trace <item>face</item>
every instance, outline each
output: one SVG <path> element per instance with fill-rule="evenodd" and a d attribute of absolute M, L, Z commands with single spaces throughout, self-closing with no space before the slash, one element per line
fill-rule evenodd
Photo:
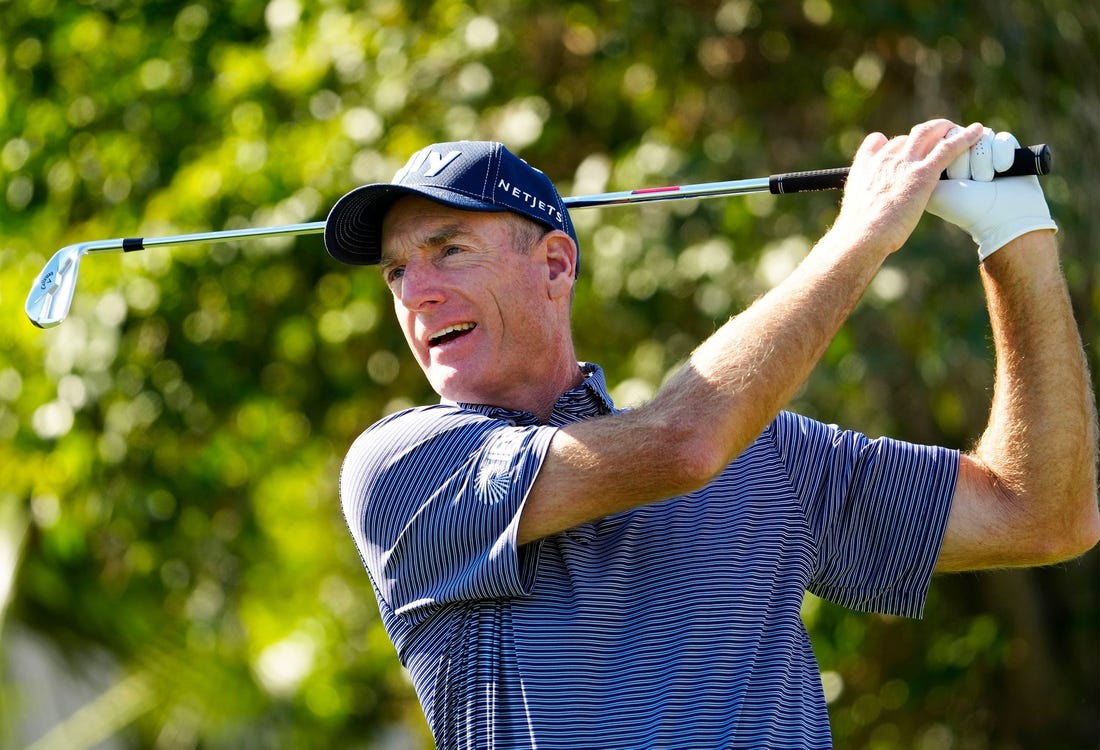
<path fill-rule="evenodd" d="M 383 223 L 381 271 L 393 295 L 396 314 L 410 348 L 434 389 L 444 398 L 468 403 L 485 403 L 539 413 L 562 392 L 561 381 L 565 371 L 574 378 L 577 368 L 569 332 L 568 301 L 562 299 L 563 282 L 552 256 L 563 233 L 517 233 L 511 214 L 455 210 L 416 196 L 401 198 L 387 213 Z M 528 246 L 515 248 L 517 237 Z"/>

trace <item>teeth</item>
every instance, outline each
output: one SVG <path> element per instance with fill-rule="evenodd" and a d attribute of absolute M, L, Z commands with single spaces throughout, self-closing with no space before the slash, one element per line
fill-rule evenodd
<path fill-rule="evenodd" d="M 453 333 L 457 333 L 471 330 L 477 325 L 471 322 L 470 322 L 450 326 L 434 334 L 430 338 L 430 342 L 435 342 L 448 335 Z"/>

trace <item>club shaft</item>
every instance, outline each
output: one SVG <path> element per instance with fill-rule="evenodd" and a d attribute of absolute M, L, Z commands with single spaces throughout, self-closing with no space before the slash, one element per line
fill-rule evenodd
<path fill-rule="evenodd" d="M 839 189 L 843 187 L 848 174 L 848 167 L 833 169 L 777 174 L 768 177 L 659 187 L 568 197 L 563 199 L 565 206 L 571 209 L 688 199 L 741 195 L 756 193 L 789 194 L 799 192 Z M 324 232 L 324 221 L 270 227 L 237 229 L 149 238 L 123 238 L 85 243 L 82 248 L 87 254 L 136 251 L 150 247 L 199 243 L 210 243 L 267 237 L 316 234 Z M 1043 144 L 1016 149 L 1014 164 L 1000 176 L 1035 174 L 1040 175 L 1050 173 L 1050 148 Z"/>
<path fill-rule="evenodd" d="M 100 240 L 83 243 L 81 249 L 84 254 L 105 254 L 136 251 L 159 246 L 174 246 L 199 243 L 213 243 L 280 236 L 319 234 L 324 231 L 324 221 L 267 227 L 246 228 L 154 237 L 137 237 Z M 737 180 L 604 193 L 563 198 L 563 203 L 570 209 L 683 199 L 728 196 L 769 191 L 769 178 Z"/>
<path fill-rule="evenodd" d="M 670 186 L 569 197 L 562 199 L 567 208 L 582 208 L 684 199 L 717 197 L 769 192 L 769 178 L 750 179 Z"/>
<path fill-rule="evenodd" d="M 105 254 L 123 252 L 131 252 L 159 246 L 173 246 L 200 243 L 213 243 L 280 236 L 292 236 L 322 233 L 324 229 L 324 221 L 267 227 L 245 228 L 155 237 L 137 237 L 100 240 L 84 243 L 81 248 L 84 254 Z"/>

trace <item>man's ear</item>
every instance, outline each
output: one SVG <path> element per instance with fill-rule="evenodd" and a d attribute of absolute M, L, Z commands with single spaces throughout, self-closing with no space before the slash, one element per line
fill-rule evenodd
<path fill-rule="evenodd" d="M 548 274 L 547 278 L 551 297 L 557 297 L 571 294 L 576 277 L 578 249 L 572 238 L 564 232 L 554 230 L 543 237 Z"/>

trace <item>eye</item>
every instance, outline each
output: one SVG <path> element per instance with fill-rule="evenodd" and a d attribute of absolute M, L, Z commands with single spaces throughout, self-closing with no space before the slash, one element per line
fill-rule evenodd
<path fill-rule="evenodd" d="M 401 279 L 404 275 L 405 271 L 405 267 L 401 266 L 397 266 L 387 270 L 385 274 L 385 279 L 388 285 L 392 285 Z"/>
<path fill-rule="evenodd" d="M 448 246 L 443 249 L 442 254 L 444 256 L 449 256 L 456 255 L 462 252 L 462 248 L 455 246 Z"/>

